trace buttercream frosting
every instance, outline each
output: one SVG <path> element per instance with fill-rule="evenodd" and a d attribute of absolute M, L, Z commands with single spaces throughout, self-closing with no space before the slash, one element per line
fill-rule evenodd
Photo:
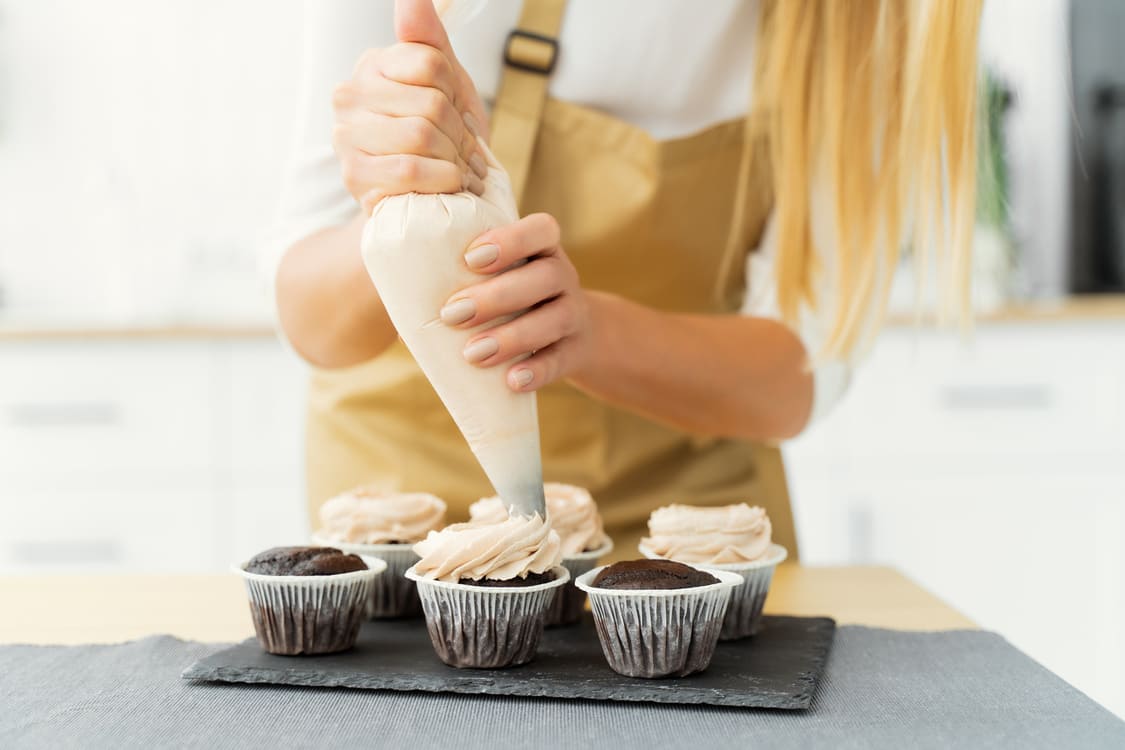
<path fill-rule="evenodd" d="M 601 547 L 607 542 L 602 519 L 595 503 L 589 492 L 583 488 L 561 483 L 546 483 L 544 487 L 549 524 L 560 536 L 563 557 L 569 557 Z M 508 511 L 499 497 L 492 497 L 479 500 L 471 505 L 469 511 L 472 523 L 496 523 L 508 518 Z"/>
<path fill-rule="evenodd" d="M 446 508 L 445 502 L 436 496 L 425 493 L 389 493 L 370 488 L 358 488 L 329 499 L 319 510 L 321 526 L 318 536 L 326 540 L 362 544 L 413 543 L 423 539 L 427 533 L 443 525 Z"/>
<path fill-rule="evenodd" d="M 426 578 L 452 582 L 468 579 L 510 580 L 525 577 L 531 573 L 545 573 L 559 564 L 562 558 L 560 537 L 539 515 L 529 517 L 515 516 L 496 523 L 467 523 L 453 524 L 440 531 L 433 531 L 413 548 L 420 558 L 414 569 L 418 575 Z"/>
<path fill-rule="evenodd" d="M 770 549 L 772 527 L 764 508 L 742 504 L 717 507 L 699 507 L 683 505 L 670 505 L 654 511 L 648 520 L 649 536 L 641 540 L 641 544 L 650 552 L 660 557 L 688 563 L 735 563 L 755 561 L 765 556 Z"/>

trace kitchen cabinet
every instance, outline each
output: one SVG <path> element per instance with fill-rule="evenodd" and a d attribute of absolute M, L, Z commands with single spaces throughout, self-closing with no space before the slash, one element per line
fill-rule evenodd
<path fill-rule="evenodd" d="M 887 330 L 837 410 L 785 448 L 805 562 L 826 564 L 877 563 L 895 565 L 987 628 L 997 630 L 1043 663 L 1120 714 L 1125 715 L 1125 320 L 984 324 L 969 339 L 900 327 Z"/>
<path fill-rule="evenodd" d="M 309 537 L 303 509 L 303 443 L 304 367 L 271 336 L 159 338 L 125 336 L 119 338 L 0 341 L 0 572 L 79 571 L 217 571 L 267 545 L 304 542 Z"/>

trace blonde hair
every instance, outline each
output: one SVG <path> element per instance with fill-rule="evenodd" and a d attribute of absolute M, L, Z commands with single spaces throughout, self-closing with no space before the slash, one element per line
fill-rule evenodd
<path fill-rule="evenodd" d="M 754 111 L 750 124 L 769 144 L 778 250 L 775 268 L 780 310 L 787 321 L 796 323 L 804 304 L 829 322 L 819 359 L 846 356 L 868 341 L 884 318 L 892 279 L 904 243 L 914 251 L 920 275 L 930 262 L 937 271 L 938 300 L 943 319 L 954 311 L 968 321 L 971 241 L 974 220 L 977 135 L 977 44 L 982 0 L 762 0 L 756 52 Z M 821 257 L 833 266 L 831 276 L 824 276 Z"/>

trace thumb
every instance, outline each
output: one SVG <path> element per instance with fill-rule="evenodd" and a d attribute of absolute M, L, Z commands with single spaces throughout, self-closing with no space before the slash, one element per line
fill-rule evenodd
<path fill-rule="evenodd" d="M 431 0 L 395 0 L 395 31 L 398 41 L 424 44 L 435 48 L 453 59 L 451 46 L 444 27 Z"/>

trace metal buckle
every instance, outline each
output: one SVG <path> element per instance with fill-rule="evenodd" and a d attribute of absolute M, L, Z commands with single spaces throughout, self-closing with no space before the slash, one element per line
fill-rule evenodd
<path fill-rule="evenodd" d="M 532 32 L 515 29 L 509 33 L 505 44 L 504 63 L 514 68 L 543 75 L 550 75 L 554 70 L 558 56 L 558 44 L 556 39 Z M 522 60 L 515 59 L 512 55 L 513 42 L 519 38 L 548 45 L 550 49 L 550 55 L 549 62 L 544 66 Z"/>

